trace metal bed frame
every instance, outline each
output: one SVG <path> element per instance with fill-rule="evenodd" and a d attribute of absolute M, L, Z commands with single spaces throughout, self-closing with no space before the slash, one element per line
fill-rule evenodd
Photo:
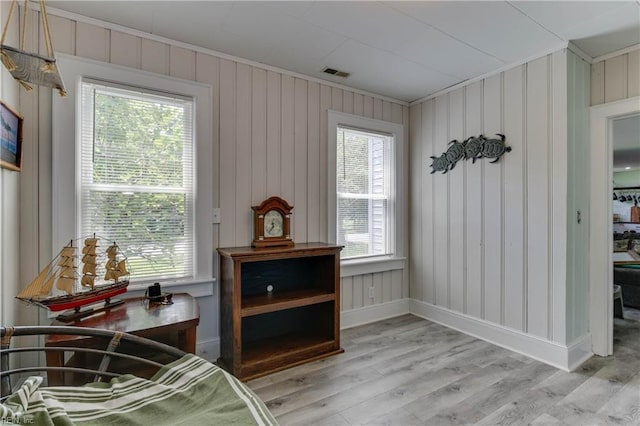
<path fill-rule="evenodd" d="M 121 359 L 138 363 L 156 371 L 168 363 L 178 359 L 187 353 L 174 347 L 148 339 L 117 331 L 81 327 L 63 326 L 17 326 L 15 327 L 0 327 L 0 403 L 8 398 L 19 385 L 20 380 L 11 380 L 21 377 L 38 373 L 56 374 L 73 373 L 78 375 L 87 376 L 86 382 L 98 382 L 128 373 L 123 371 L 109 371 L 109 367 L 113 365 L 112 360 Z M 48 352 L 62 352 L 66 355 L 87 354 L 94 354 L 101 358 L 98 368 L 66 366 L 21 366 L 17 368 L 10 368 L 11 359 L 29 353 L 39 355 Z M 11 347 L 11 343 L 15 341 L 17 337 L 28 336 L 46 336 L 49 335 L 75 335 L 90 338 L 100 338 L 107 342 L 106 349 L 98 349 L 70 346 L 47 346 Z M 131 354 L 118 352 L 122 347 L 121 343 L 127 343 L 140 350 L 164 355 L 167 362 L 150 360 Z"/>

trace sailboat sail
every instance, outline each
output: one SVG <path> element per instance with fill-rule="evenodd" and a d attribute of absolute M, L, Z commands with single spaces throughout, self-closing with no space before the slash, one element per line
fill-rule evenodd
<path fill-rule="evenodd" d="M 126 262 L 125 260 L 121 260 L 118 264 L 116 269 L 117 269 L 119 276 L 121 276 L 129 274 L 129 273 L 126 267 Z"/>
<path fill-rule="evenodd" d="M 56 275 L 52 274 L 52 266 L 55 260 L 49 263 L 29 285 L 18 294 L 18 297 L 29 298 L 40 296 L 45 296 L 49 294 L 53 286 Z"/>
<path fill-rule="evenodd" d="M 81 280 L 81 285 L 85 287 L 89 287 L 93 288 L 95 285 L 95 276 L 88 275 L 84 275 Z"/>
<path fill-rule="evenodd" d="M 55 275 L 51 275 L 45 282 L 39 294 L 39 296 L 45 296 L 51 293 L 55 279 Z"/>
<path fill-rule="evenodd" d="M 73 293 L 74 289 L 74 285 L 76 281 L 74 278 L 66 277 L 62 276 L 64 277 L 60 277 L 56 283 L 56 288 L 65 292 L 69 294 Z"/>
<path fill-rule="evenodd" d="M 117 258 L 118 252 L 118 247 L 115 243 L 106 249 L 108 259 L 105 266 L 106 270 L 105 276 L 104 280 L 114 280 L 117 282 L 121 276 L 128 275 L 128 271 L 126 270 L 126 266 L 124 260 L 119 261 Z"/>
<path fill-rule="evenodd" d="M 85 262 L 83 266 L 83 275 L 96 275 L 96 264 L 92 263 L 87 263 Z"/>
<path fill-rule="evenodd" d="M 75 272 L 76 264 L 75 266 L 76 247 L 73 246 L 73 240 L 70 245 L 63 248 L 60 254 L 60 259 L 58 263 L 60 267 L 59 277 L 56 283 L 56 288 L 69 294 L 74 292 L 75 276 Z"/>
<path fill-rule="evenodd" d="M 96 252 L 98 239 L 94 238 L 87 238 L 84 242 L 83 252 L 84 254 L 82 261 L 84 265 L 83 268 L 83 276 L 80 282 L 83 287 L 94 288 L 95 284 L 96 272 Z"/>

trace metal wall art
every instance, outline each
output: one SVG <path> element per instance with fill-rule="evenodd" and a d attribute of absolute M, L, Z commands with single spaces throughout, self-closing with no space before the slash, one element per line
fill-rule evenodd
<path fill-rule="evenodd" d="M 512 148 L 505 145 L 505 136 L 501 134 L 495 134 L 501 139 L 488 139 L 482 135 L 475 137 L 470 137 L 464 141 L 452 140 L 449 144 L 448 150 L 438 157 L 432 156 L 430 157 L 433 161 L 431 165 L 432 169 L 431 174 L 441 171 L 443 174 L 453 169 L 459 160 L 463 159 L 467 160 L 471 159 L 473 164 L 477 159 L 484 158 L 494 159 L 491 163 L 496 163 L 505 152 L 510 152 Z"/>

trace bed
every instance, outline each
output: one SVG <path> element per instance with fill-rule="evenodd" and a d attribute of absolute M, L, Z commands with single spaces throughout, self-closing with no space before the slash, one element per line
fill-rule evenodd
<path fill-rule="evenodd" d="M 0 328 L 1 343 L 0 358 L 0 423 L 51 425 L 100 425 L 117 424 L 140 425 L 176 425 L 183 424 L 212 425 L 243 424 L 277 425 L 276 421 L 264 404 L 248 387 L 231 375 L 200 357 L 186 353 L 167 345 L 136 336 L 115 331 L 73 327 L 36 326 L 26 327 Z M 45 335 L 70 334 L 103 342 L 100 350 L 80 347 L 59 347 L 42 345 Z M 51 367 L 42 361 L 51 352 L 65 354 L 65 366 Z M 73 363 L 79 356 L 93 361 L 79 366 Z M 47 381 L 50 377 L 63 382 L 61 386 L 53 386 Z M 125 372 L 134 369 L 135 375 Z"/>

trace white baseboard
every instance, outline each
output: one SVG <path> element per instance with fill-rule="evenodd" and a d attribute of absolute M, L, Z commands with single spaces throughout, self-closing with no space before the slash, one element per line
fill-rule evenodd
<path fill-rule="evenodd" d="M 341 311 L 341 330 L 409 313 L 440 324 L 548 364 L 566 371 L 573 371 L 593 355 L 591 348 L 591 336 L 587 334 L 569 345 L 562 345 L 476 318 L 413 299 L 402 299 L 345 311 Z M 196 354 L 214 363 L 220 355 L 220 338 L 207 339 L 196 343 Z"/>
<path fill-rule="evenodd" d="M 549 341 L 486 321 L 413 299 L 410 299 L 410 313 L 415 315 L 457 330 L 462 332 L 540 361 L 566 371 L 572 371 L 592 355 L 591 349 L 591 340 L 589 334 L 568 346 Z"/>
<path fill-rule="evenodd" d="M 409 299 L 400 299 L 397 300 L 350 310 L 342 311 L 341 314 L 341 329 L 345 329 L 373 322 L 409 313 Z"/>
<path fill-rule="evenodd" d="M 215 362 L 220 355 L 220 338 L 215 338 L 213 339 L 198 341 L 196 344 L 196 355 L 197 355 L 211 362 Z"/>
<path fill-rule="evenodd" d="M 573 371 L 579 367 L 583 363 L 594 355 L 592 348 L 591 334 L 586 334 L 573 343 L 568 346 L 568 370 Z"/>

